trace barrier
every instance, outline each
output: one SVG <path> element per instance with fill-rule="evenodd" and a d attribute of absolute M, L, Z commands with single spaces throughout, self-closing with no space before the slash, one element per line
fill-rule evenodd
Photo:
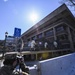
<path fill-rule="evenodd" d="M 36 70 L 37 64 L 36 66 L 30 67 L 29 70 L 30 75 L 38 75 L 37 68 Z"/>
<path fill-rule="evenodd" d="M 29 68 L 30 72 L 30 75 L 75 75 L 75 53 L 71 53 L 73 54 L 69 54 L 57 57 L 50 59 L 42 61 L 39 61 L 37 65 L 33 65 L 35 66 Z M 0 62 L 0 64 L 1 64 L 1 63 Z"/>
<path fill-rule="evenodd" d="M 75 53 L 71 53 L 73 54 L 69 54 L 58 57 L 46 60 L 42 61 L 39 62 L 38 65 L 37 65 L 39 70 L 36 71 L 38 71 L 38 75 L 75 75 Z"/>

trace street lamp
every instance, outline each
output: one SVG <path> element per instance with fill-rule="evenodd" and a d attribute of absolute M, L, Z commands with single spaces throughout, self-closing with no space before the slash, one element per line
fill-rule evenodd
<path fill-rule="evenodd" d="M 5 32 L 5 38 L 7 38 L 8 32 Z"/>
<path fill-rule="evenodd" d="M 6 39 L 8 35 L 8 32 L 5 32 L 5 36 L 4 45 L 3 56 L 4 58 L 4 54 L 6 50 Z"/>
<path fill-rule="evenodd" d="M 6 50 L 6 41 L 8 34 L 8 32 L 5 32 L 5 46 L 4 44 L 5 49 L 3 50 Z M 4 52 L 5 54 L 5 51 Z"/>

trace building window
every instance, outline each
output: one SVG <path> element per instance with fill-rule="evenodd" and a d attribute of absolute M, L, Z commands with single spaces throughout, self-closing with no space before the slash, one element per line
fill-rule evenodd
<path fill-rule="evenodd" d="M 29 39 L 26 40 L 29 41 L 30 41 L 30 37 Z"/>
<path fill-rule="evenodd" d="M 59 32 L 64 31 L 64 27 L 63 26 L 59 26 L 57 27 L 56 28 L 56 32 Z"/>
<path fill-rule="evenodd" d="M 45 32 L 45 35 L 46 37 L 53 36 L 53 30 L 49 30 Z"/>
<path fill-rule="evenodd" d="M 38 35 L 37 34 L 37 38 L 42 38 L 42 33 Z"/>
<path fill-rule="evenodd" d="M 61 41 L 64 40 L 68 40 L 68 36 L 65 34 L 63 35 L 57 36 L 57 38 L 60 42 L 61 39 Z"/>
<path fill-rule="evenodd" d="M 34 36 L 33 35 L 32 40 L 35 40 L 37 38 Z"/>

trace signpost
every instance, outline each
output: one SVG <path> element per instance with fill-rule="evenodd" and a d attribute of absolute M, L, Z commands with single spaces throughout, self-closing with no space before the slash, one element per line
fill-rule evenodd
<path fill-rule="evenodd" d="M 14 37 L 20 37 L 21 35 L 21 29 L 19 28 L 15 28 L 14 33 Z"/>
<path fill-rule="evenodd" d="M 17 46 L 18 46 L 17 42 L 18 44 L 18 39 L 21 35 L 21 29 L 19 28 L 15 28 L 14 31 L 15 42 L 16 40 L 15 44 L 16 42 L 15 51 L 19 50 L 18 49 Z"/>

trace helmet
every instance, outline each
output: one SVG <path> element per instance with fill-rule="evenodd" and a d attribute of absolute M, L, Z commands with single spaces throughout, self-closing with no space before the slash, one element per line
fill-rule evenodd
<path fill-rule="evenodd" d="M 6 53 L 5 55 L 3 64 L 6 65 L 12 65 L 15 60 L 16 60 L 16 55 L 18 54 L 10 53 Z"/>
<path fill-rule="evenodd" d="M 16 59 L 16 54 L 8 54 L 6 55 L 5 56 L 5 60 Z"/>

